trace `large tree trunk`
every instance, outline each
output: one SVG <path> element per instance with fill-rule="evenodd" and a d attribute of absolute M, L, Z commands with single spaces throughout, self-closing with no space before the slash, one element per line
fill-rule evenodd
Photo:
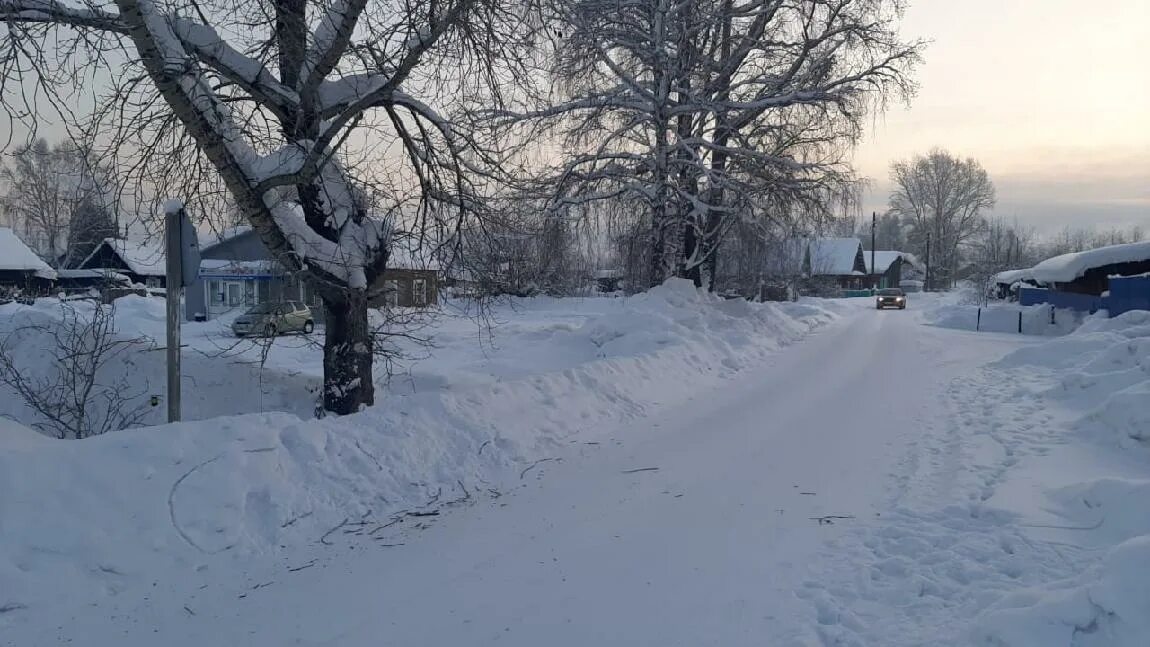
<path fill-rule="evenodd" d="M 366 292 L 362 290 L 350 290 L 340 299 L 324 299 L 325 316 L 324 367 L 324 410 L 339 414 L 351 414 L 374 404 L 374 384 L 372 371 L 373 349 L 373 335 L 369 324 Z"/>

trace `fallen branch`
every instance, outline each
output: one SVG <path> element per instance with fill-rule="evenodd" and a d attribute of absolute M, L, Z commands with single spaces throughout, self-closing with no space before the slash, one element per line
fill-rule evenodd
<path fill-rule="evenodd" d="M 311 567 L 316 564 L 316 560 L 314 559 L 298 567 L 290 568 L 289 567 L 288 572 L 297 572 Z"/>
<path fill-rule="evenodd" d="M 344 517 L 346 518 L 336 526 L 329 530 L 320 538 L 319 543 L 326 545 L 334 545 L 330 542 L 326 539 L 332 534 L 346 526 L 351 518 Z"/>
<path fill-rule="evenodd" d="M 632 474 L 636 473 L 653 471 L 657 471 L 660 469 L 657 467 L 646 467 L 644 468 L 638 468 L 626 470 L 621 471 L 624 474 Z"/>
<path fill-rule="evenodd" d="M 824 515 L 826 516 L 810 517 L 811 520 L 816 520 L 819 525 L 833 525 L 835 519 L 854 519 L 854 515 Z"/>
<path fill-rule="evenodd" d="M 545 458 L 537 460 L 523 470 L 520 475 L 521 481 L 529 471 L 538 465 L 545 462 L 552 461 L 558 461 L 561 459 L 555 458 Z"/>
<path fill-rule="evenodd" d="M 1103 524 L 1106 517 L 1102 517 L 1097 523 L 1091 526 L 1065 526 L 1050 524 L 1017 524 L 1022 527 L 1044 529 L 1072 530 L 1079 531 L 1087 531 L 1099 529 Z"/>

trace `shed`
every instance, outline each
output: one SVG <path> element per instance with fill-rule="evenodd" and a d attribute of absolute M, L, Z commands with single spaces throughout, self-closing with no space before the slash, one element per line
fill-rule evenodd
<path fill-rule="evenodd" d="M 106 238 L 78 265 L 77 269 L 100 270 L 107 270 L 127 276 L 133 283 L 142 284 L 150 288 L 166 288 L 166 268 L 165 253 L 161 245 L 115 238 Z"/>
<path fill-rule="evenodd" d="M 1066 254 L 1046 259 L 1029 270 L 1034 280 L 1060 291 L 1099 296 L 1109 288 L 1108 278 L 1112 276 L 1135 276 L 1150 273 L 1150 241 L 1109 246 L 1080 252 Z"/>
<path fill-rule="evenodd" d="M 872 263 L 872 252 L 864 251 L 863 255 L 867 266 L 867 273 L 871 285 L 879 288 L 900 287 L 905 274 L 908 279 L 916 273 L 912 271 L 918 264 L 917 259 L 911 254 L 899 251 L 877 251 L 873 251 L 873 267 Z"/>
<path fill-rule="evenodd" d="M 49 292 L 53 283 L 57 278 L 57 273 L 42 259 L 38 256 L 9 228 L 0 228 L 0 292 L 16 292 L 27 295 L 43 295 Z"/>

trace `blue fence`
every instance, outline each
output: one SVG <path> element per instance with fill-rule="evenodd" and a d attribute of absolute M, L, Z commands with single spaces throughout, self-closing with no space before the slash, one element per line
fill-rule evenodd
<path fill-rule="evenodd" d="M 1113 317 L 1132 310 L 1150 310 L 1150 275 L 1136 277 L 1110 277 L 1109 282 L 1110 294 L 1104 297 L 1037 288 L 1022 287 L 1019 292 L 1019 304 L 1025 306 L 1043 304 L 1050 304 L 1057 308 L 1063 308 L 1092 313 L 1105 309 Z"/>
<path fill-rule="evenodd" d="M 1107 308 L 1111 317 L 1133 310 L 1150 310 L 1150 276 L 1139 276 L 1135 277 L 1111 277 L 1109 281 L 1110 295 L 1106 298 Z"/>

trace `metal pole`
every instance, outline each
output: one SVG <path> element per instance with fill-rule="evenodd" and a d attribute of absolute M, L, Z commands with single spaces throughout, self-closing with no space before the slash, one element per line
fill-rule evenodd
<path fill-rule="evenodd" d="M 872 212 L 872 239 L 871 262 L 871 275 L 877 277 L 877 268 L 875 264 L 876 236 L 876 221 L 877 217 L 876 212 Z M 877 278 L 875 278 L 872 283 L 872 288 L 878 288 Z"/>
<path fill-rule="evenodd" d="M 182 252 L 181 237 L 182 233 L 181 210 L 172 210 L 166 214 L 166 282 L 167 346 L 166 350 L 167 364 L 167 406 L 169 422 L 179 422 L 181 415 L 181 403 L 180 330 L 180 298 L 182 293 L 181 260 Z"/>

